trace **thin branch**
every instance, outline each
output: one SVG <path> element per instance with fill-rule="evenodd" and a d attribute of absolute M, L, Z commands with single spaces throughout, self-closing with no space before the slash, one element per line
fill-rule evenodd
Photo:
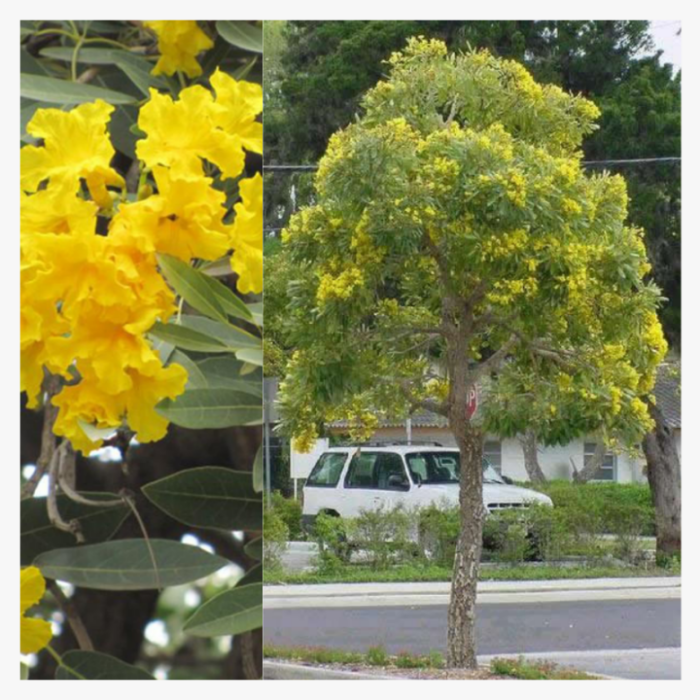
<path fill-rule="evenodd" d="M 52 580 L 48 580 L 47 585 L 53 596 L 58 606 L 64 614 L 71 628 L 81 650 L 86 651 L 93 651 L 94 647 L 89 635 L 73 601 L 66 596 L 58 584 Z"/>
<path fill-rule="evenodd" d="M 80 524 L 76 519 L 69 522 L 64 521 L 60 514 L 57 501 L 58 489 L 58 477 L 60 470 L 61 456 L 67 443 L 64 441 L 58 449 L 54 452 L 49 469 L 49 484 L 47 502 L 47 508 L 49 520 L 53 526 L 60 530 L 73 534 L 78 542 L 82 543 L 85 541 L 81 531 Z"/>
<path fill-rule="evenodd" d="M 501 347 L 488 358 L 473 369 L 468 372 L 468 383 L 473 384 L 477 383 L 479 379 L 488 373 L 497 370 L 501 365 L 518 341 L 518 336 L 513 334 Z"/>
<path fill-rule="evenodd" d="M 41 438 L 40 454 L 37 460 L 35 471 L 22 489 L 20 498 L 28 498 L 33 496 L 41 480 L 46 473 L 56 450 L 56 438 L 53 432 L 54 425 L 58 412 L 58 407 L 54 406 L 51 399 L 57 391 L 59 378 L 50 375 L 45 381 L 45 393 L 44 414 Z"/>

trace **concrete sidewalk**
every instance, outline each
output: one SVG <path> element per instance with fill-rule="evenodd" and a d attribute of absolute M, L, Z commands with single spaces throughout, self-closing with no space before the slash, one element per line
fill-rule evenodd
<path fill-rule="evenodd" d="M 681 577 L 640 577 L 635 578 L 571 579 L 532 581 L 486 581 L 478 583 L 478 603 L 483 604 L 558 602 L 596 600 L 676 599 L 681 597 Z M 450 582 L 418 582 L 410 583 L 313 584 L 297 585 L 269 585 L 264 587 L 264 608 L 269 609 L 282 608 L 418 606 L 446 604 L 449 600 Z"/>

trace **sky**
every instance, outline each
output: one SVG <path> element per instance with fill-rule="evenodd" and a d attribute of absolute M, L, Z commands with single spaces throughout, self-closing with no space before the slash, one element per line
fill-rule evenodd
<path fill-rule="evenodd" d="M 671 62 L 677 71 L 681 68 L 681 35 L 676 35 L 681 27 L 681 20 L 651 20 L 651 33 L 654 39 L 657 48 L 663 50 L 662 62 Z"/>

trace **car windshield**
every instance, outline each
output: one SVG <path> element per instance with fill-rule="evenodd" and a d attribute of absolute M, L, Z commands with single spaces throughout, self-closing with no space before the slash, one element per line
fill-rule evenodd
<path fill-rule="evenodd" d="M 460 464 L 458 451 L 454 452 L 419 452 L 407 454 L 406 459 L 412 479 L 417 484 L 459 484 L 459 472 Z M 482 459 L 483 479 L 485 483 L 505 483 L 497 472 L 486 459 Z"/>

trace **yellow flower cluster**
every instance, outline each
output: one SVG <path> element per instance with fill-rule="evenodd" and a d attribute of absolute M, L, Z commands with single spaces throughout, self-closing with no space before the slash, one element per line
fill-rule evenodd
<path fill-rule="evenodd" d="M 166 74 L 171 75 L 178 71 L 185 73 L 191 78 L 201 75 L 202 70 L 197 60 L 198 54 L 213 47 L 213 41 L 199 27 L 196 21 L 190 20 L 166 20 L 164 21 L 144 21 L 144 26 L 152 30 L 158 38 L 158 45 L 161 55 L 153 71 L 154 75 Z"/>
<path fill-rule="evenodd" d="M 483 261 L 491 260 L 508 257 L 517 252 L 525 249 L 529 241 L 529 237 L 527 231 L 523 229 L 516 229 L 502 235 L 492 235 L 483 242 L 481 247 L 482 251 L 481 256 Z"/>
<path fill-rule="evenodd" d="M 438 39 L 427 39 L 422 35 L 414 37 L 409 37 L 406 49 L 399 52 L 393 52 L 387 62 L 395 67 L 409 61 L 415 57 L 424 58 L 437 58 L 447 55 L 447 48 L 445 42 Z"/>
<path fill-rule="evenodd" d="M 566 215 L 571 216 L 576 216 L 582 213 L 582 209 L 581 205 L 577 202 L 567 197 L 563 197 L 561 204 L 562 210 Z"/>
<path fill-rule="evenodd" d="M 262 148 L 254 122 L 256 106 L 238 98 L 252 91 L 218 71 L 212 78 L 217 100 L 203 87 L 183 89 L 178 102 L 154 92 L 140 113 L 139 126 L 148 136 L 136 145 L 139 156 L 151 170 L 156 192 L 150 185 L 140 188 L 140 201 L 129 202 L 106 187 L 124 188 L 123 179 L 109 166 L 114 154 L 106 126 L 114 107 L 98 100 L 66 112 L 54 109 L 39 110 L 26 129 L 43 144 L 26 146 L 21 150 L 21 385 L 31 408 L 37 404 L 45 369 L 70 381 L 52 401 L 59 409 L 53 432 L 70 440 L 76 449 L 86 452 L 100 445 L 100 430 L 111 431 L 126 421 L 142 443 L 163 438 L 168 424 L 154 409 L 163 398 L 174 398 L 184 391 L 188 373 L 178 365 L 165 366 L 145 335 L 157 319 L 165 323 L 175 309 L 175 296 L 158 271 L 156 253 L 167 253 L 188 262 L 195 258 L 213 260 L 234 249 L 233 267 L 239 275 L 238 285 L 242 292 L 262 290 L 261 177 L 241 181 L 242 204 L 236 205 L 236 223 L 225 224 L 225 195 L 205 176 L 203 158 L 221 167 L 223 177 L 239 175 L 243 167 L 243 148 Z"/>
<path fill-rule="evenodd" d="M 22 210 L 21 255 L 22 324 L 21 329 L 21 382 L 30 406 L 36 405 L 43 378 L 43 367 L 70 380 L 77 371 L 81 382 L 68 386 L 53 400 L 60 410 L 53 431 L 70 439 L 76 449 L 86 451 L 97 444 L 86 435 L 81 424 L 104 428 L 117 428 L 125 416 L 143 442 L 163 436 L 168 423 L 154 412 L 154 405 L 164 397 L 174 397 L 183 391 L 187 374 L 179 365 L 166 368 L 143 335 L 156 319 L 166 320 L 174 308 L 174 297 L 157 270 L 154 254 L 145 253 L 136 235 L 126 228 L 107 236 L 96 234 L 98 203 L 83 198 L 81 180 L 92 184 L 99 200 L 106 196 L 106 185 L 122 181 L 108 165 L 113 152 L 105 126 L 113 107 L 99 101 L 65 113 L 55 109 L 38 111 L 39 131 L 31 121 L 27 131 L 34 136 L 43 135 L 44 146 L 26 146 L 21 153 Z M 81 125 L 92 138 L 83 148 L 69 149 L 69 144 L 82 142 L 70 137 Z M 41 210 L 41 204 L 49 201 L 52 208 Z M 39 168 L 43 162 L 45 169 L 43 177 Z"/>
<path fill-rule="evenodd" d="M 20 570 L 20 653 L 25 654 L 35 653 L 47 646 L 52 637 L 52 631 L 51 624 L 44 620 L 26 616 L 26 612 L 43 598 L 46 586 L 44 578 L 38 568 L 31 566 Z"/>
<path fill-rule="evenodd" d="M 322 306 L 329 301 L 336 300 L 346 300 L 351 297 L 356 287 L 361 286 L 364 282 L 362 271 L 358 268 L 354 267 L 350 267 L 337 274 L 325 273 L 320 276 L 319 284 L 316 296 L 318 303 Z"/>
<path fill-rule="evenodd" d="M 487 301 L 494 304 L 505 306 L 513 302 L 516 298 L 521 296 L 525 298 L 531 297 L 537 292 L 539 285 L 537 279 L 533 277 L 528 277 L 523 279 L 505 280 L 499 280 L 494 283 L 494 290 L 489 292 L 486 296 Z"/>

